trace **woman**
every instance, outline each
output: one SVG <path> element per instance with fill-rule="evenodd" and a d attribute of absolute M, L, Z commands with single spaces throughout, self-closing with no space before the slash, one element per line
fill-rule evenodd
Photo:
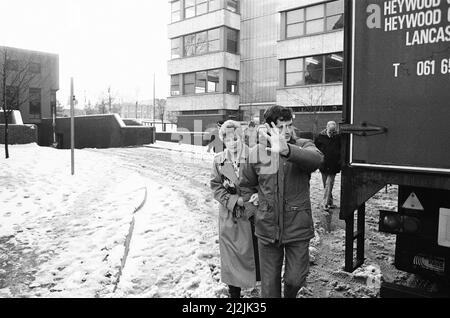
<path fill-rule="evenodd" d="M 211 188 L 214 194 L 214 198 L 220 203 L 219 210 L 219 243 L 221 262 L 221 281 L 229 286 L 230 298 L 241 298 L 241 288 L 249 288 L 254 287 L 259 279 L 259 264 L 256 238 L 254 234 L 254 226 L 249 219 L 253 219 L 257 197 L 256 189 L 239 188 L 240 168 L 248 159 L 249 150 L 245 144 L 242 130 L 238 122 L 230 120 L 224 123 L 219 132 L 219 137 L 224 143 L 227 149 L 215 156 L 212 173 Z"/>

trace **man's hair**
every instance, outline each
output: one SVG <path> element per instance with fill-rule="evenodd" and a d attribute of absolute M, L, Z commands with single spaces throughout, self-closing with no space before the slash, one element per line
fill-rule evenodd
<path fill-rule="evenodd" d="M 220 127 L 223 125 L 224 121 L 222 120 L 220 120 L 216 122 L 216 125 Z"/>
<path fill-rule="evenodd" d="M 219 139 L 223 141 L 227 133 L 231 132 L 232 131 L 241 138 L 243 137 L 243 133 L 242 130 L 241 125 L 239 122 L 231 120 L 226 120 L 228 121 L 224 122 L 219 131 Z"/>
<path fill-rule="evenodd" d="M 277 120 L 286 121 L 291 120 L 293 117 L 293 113 L 291 108 L 276 105 L 268 108 L 264 113 L 265 124 L 266 123 L 270 125 L 271 125 L 272 121 L 276 126 Z"/>

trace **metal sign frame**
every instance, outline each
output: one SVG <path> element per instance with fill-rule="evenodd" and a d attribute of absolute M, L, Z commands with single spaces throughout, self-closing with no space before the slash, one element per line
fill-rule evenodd
<path fill-rule="evenodd" d="M 426 167 L 409 166 L 377 164 L 363 163 L 359 163 L 353 162 L 353 155 L 354 139 L 353 134 L 350 134 L 349 149 L 349 166 L 354 167 L 361 167 L 379 169 L 383 169 L 399 171 L 429 172 L 434 173 L 439 173 L 450 174 L 450 169 Z M 350 45 L 348 46 L 351 47 L 351 52 L 350 75 L 350 92 L 349 90 L 350 107 L 349 111 L 350 123 L 351 125 L 355 124 L 354 121 L 354 82 L 355 84 L 354 77 L 355 69 L 354 65 L 355 57 L 355 36 L 356 28 L 355 24 L 356 16 L 355 4 L 357 0 L 349 0 L 350 4 L 349 9 L 351 10 L 351 30 L 347 30 L 351 33 Z M 346 19 L 348 22 L 350 19 Z"/>

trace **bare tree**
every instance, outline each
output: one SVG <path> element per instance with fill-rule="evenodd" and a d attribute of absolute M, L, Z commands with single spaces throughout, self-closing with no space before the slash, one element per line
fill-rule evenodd
<path fill-rule="evenodd" d="M 320 128 L 319 125 L 319 115 L 324 109 L 323 103 L 324 91 L 323 87 L 307 87 L 307 93 L 303 96 L 298 95 L 291 92 L 287 89 L 284 90 L 288 97 L 287 98 L 289 102 L 299 106 L 306 113 L 312 115 L 312 133 L 317 134 Z"/>
<path fill-rule="evenodd" d="M 156 114 L 155 118 L 157 118 L 161 120 L 161 122 L 164 122 L 165 117 L 166 113 L 166 109 L 167 101 L 166 99 L 156 99 Z"/>
<path fill-rule="evenodd" d="M 4 124 L 5 130 L 4 134 L 5 154 L 6 158 L 9 158 L 8 140 L 9 132 L 9 122 L 12 116 L 13 110 L 19 110 L 22 105 L 30 101 L 30 95 L 28 91 L 30 84 L 35 78 L 38 72 L 40 73 L 40 64 L 33 62 L 33 55 L 29 55 L 28 58 L 24 59 L 11 53 L 7 48 L 0 48 L 0 62 L 1 98 L 1 107 L 3 111 Z"/>

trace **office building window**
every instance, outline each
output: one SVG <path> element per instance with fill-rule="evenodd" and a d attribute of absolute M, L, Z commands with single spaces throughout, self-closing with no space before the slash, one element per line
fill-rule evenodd
<path fill-rule="evenodd" d="M 226 0 L 226 8 L 231 11 L 234 12 L 238 12 L 238 0 Z"/>
<path fill-rule="evenodd" d="M 217 10 L 220 8 L 220 4 L 219 0 L 185 0 L 184 2 L 184 6 L 185 18 L 189 18 L 200 15 L 205 14 L 209 12 Z"/>
<path fill-rule="evenodd" d="M 180 95 L 180 77 L 177 73 L 177 75 L 172 75 L 171 78 L 171 95 L 174 96 Z"/>
<path fill-rule="evenodd" d="M 286 86 L 290 86 L 303 85 L 304 83 L 304 65 L 303 58 L 298 58 L 296 59 L 292 59 L 286 60 L 286 64 L 285 67 L 286 71 L 285 80 Z"/>
<path fill-rule="evenodd" d="M 195 94 L 214 93 L 219 92 L 219 69 L 214 70 L 202 71 L 191 73 L 184 74 L 184 89 L 183 94 L 187 95 L 191 94 Z"/>
<path fill-rule="evenodd" d="M 173 59 L 182 57 L 181 56 L 181 47 L 180 43 L 181 38 L 176 38 L 171 40 L 171 58 Z"/>
<path fill-rule="evenodd" d="M 344 2 L 341 0 L 337 1 L 335 1 L 327 3 L 326 6 L 326 12 L 327 16 L 326 21 L 326 30 L 328 31 L 338 29 L 340 29 L 344 27 Z"/>
<path fill-rule="evenodd" d="M 238 93 L 238 72 L 233 70 L 226 69 L 225 71 L 226 91 L 228 93 Z"/>
<path fill-rule="evenodd" d="M 285 60 L 285 86 L 311 85 L 316 84 L 342 82 L 343 78 L 343 53 L 333 53 L 333 54 L 305 57 Z"/>
<path fill-rule="evenodd" d="M 220 0 L 209 0 L 209 9 L 208 7 L 209 12 L 215 11 L 220 9 Z"/>
<path fill-rule="evenodd" d="M 325 82 L 327 83 L 338 82 L 342 82 L 343 80 L 343 54 L 341 53 L 337 53 L 333 54 L 327 55 L 325 57 Z"/>
<path fill-rule="evenodd" d="M 209 70 L 207 73 L 207 91 L 210 92 L 219 92 L 219 70 Z"/>
<path fill-rule="evenodd" d="M 6 104 L 14 110 L 19 110 L 19 88 L 15 86 L 7 86 L 6 89 Z"/>
<path fill-rule="evenodd" d="M 195 55 L 196 37 L 195 33 L 184 37 L 184 55 L 186 56 L 190 56 Z"/>
<path fill-rule="evenodd" d="M 323 4 L 315 5 L 286 12 L 286 29 L 285 34 L 286 38 L 290 38 L 311 34 L 340 29 L 344 26 L 343 22 L 344 4 L 343 0 L 339 0 Z"/>
<path fill-rule="evenodd" d="M 187 18 L 194 17 L 195 15 L 195 0 L 185 0 L 184 4 L 185 8 L 184 7 L 185 16 L 183 17 Z"/>
<path fill-rule="evenodd" d="M 291 11 L 290 11 L 286 13 L 286 37 L 291 38 L 289 37 L 294 37 L 303 35 L 304 33 L 304 9 L 299 9 Z"/>
<path fill-rule="evenodd" d="M 237 31 L 233 29 L 227 28 L 226 31 L 227 48 L 227 52 L 228 52 L 236 54 L 238 53 L 238 31 Z"/>
<path fill-rule="evenodd" d="M 173 1 L 171 4 L 171 21 L 173 22 L 180 21 L 181 19 L 181 2 L 179 1 Z"/>
<path fill-rule="evenodd" d="M 220 50 L 220 30 L 221 29 L 217 28 L 208 31 L 208 52 L 212 52 Z"/>
<path fill-rule="evenodd" d="M 188 74 L 184 74 L 184 86 L 183 93 L 186 94 L 194 94 L 195 92 L 195 73 L 186 73 Z"/>
<path fill-rule="evenodd" d="M 219 28 L 210 30 L 184 36 L 184 56 L 190 56 L 203 54 L 220 50 L 220 35 Z"/>
<path fill-rule="evenodd" d="M 29 109 L 30 119 L 40 119 L 41 117 L 41 89 L 34 88 L 30 88 L 29 91 Z"/>
<path fill-rule="evenodd" d="M 196 34 L 196 43 L 195 54 L 198 55 L 203 54 L 208 52 L 208 44 L 207 46 L 208 38 L 208 34 L 205 30 L 205 32 L 201 32 Z"/>
<path fill-rule="evenodd" d="M 32 62 L 31 61 L 28 68 L 30 73 L 35 74 L 40 74 L 41 72 L 41 67 L 40 63 Z"/>
<path fill-rule="evenodd" d="M 207 89 L 207 73 L 206 71 L 202 71 L 200 72 L 196 72 L 195 77 L 196 78 L 195 93 L 198 94 L 206 93 Z"/>

